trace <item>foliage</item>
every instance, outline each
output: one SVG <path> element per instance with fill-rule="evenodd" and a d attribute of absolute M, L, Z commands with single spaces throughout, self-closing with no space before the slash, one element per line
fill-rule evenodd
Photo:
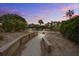
<path fill-rule="evenodd" d="M 51 30 L 59 30 L 60 28 L 61 23 L 57 21 L 51 21 L 51 23 L 46 23 L 50 25 L 47 27 Z"/>
<path fill-rule="evenodd" d="M 73 10 L 69 10 L 66 12 L 66 16 L 70 18 L 72 17 L 73 14 L 74 16 L 74 11 Z"/>
<path fill-rule="evenodd" d="M 39 25 L 44 24 L 43 20 L 39 20 L 38 23 L 41 24 Z"/>
<path fill-rule="evenodd" d="M 24 30 L 26 27 L 27 23 L 24 18 L 23 18 L 20 16 L 13 14 L 7 14 L 2 16 L 1 15 L 0 20 L 4 20 L 2 21 L 3 25 L 3 29 L 7 32 L 15 31 Z"/>
<path fill-rule="evenodd" d="M 69 20 L 65 21 L 62 22 L 60 30 L 63 35 L 68 38 L 72 40 L 74 40 L 78 42 L 79 42 L 79 16 L 77 16 Z"/>

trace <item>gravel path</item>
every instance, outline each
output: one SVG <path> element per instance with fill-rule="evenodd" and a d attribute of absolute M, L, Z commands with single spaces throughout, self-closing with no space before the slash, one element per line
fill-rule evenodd
<path fill-rule="evenodd" d="M 55 55 L 60 56 L 79 56 L 79 45 L 76 43 L 69 40 L 65 38 L 58 32 L 48 32 L 46 33 L 46 37 L 52 44 L 52 54 L 51 55 L 57 56 Z"/>

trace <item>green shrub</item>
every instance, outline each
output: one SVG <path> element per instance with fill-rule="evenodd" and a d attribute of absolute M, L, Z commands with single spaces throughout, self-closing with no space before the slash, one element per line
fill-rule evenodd
<path fill-rule="evenodd" d="M 1 15 L 0 20 L 3 20 L 3 27 L 4 31 L 9 32 L 15 31 L 24 30 L 26 28 L 27 24 L 27 23 L 24 18 L 23 18 L 20 16 L 13 14 L 7 14 L 2 16 Z"/>
<path fill-rule="evenodd" d="M 60 32 L 66 37 L 72 40 L 79 42 L 79 16 L 77 16 L 69 20 L 62 22 L 60 29 Z"/>

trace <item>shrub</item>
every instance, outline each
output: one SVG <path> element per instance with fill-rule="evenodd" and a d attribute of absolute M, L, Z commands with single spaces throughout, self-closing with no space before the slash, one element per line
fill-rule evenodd
<path fill-rule="evenodd" d="M 8 32 L 15 31 L 24 30 L 26 28 L 27 24 L 27 23 L 24 18 L 23 18 L 20 16 L 13 14 L 7 14 L 2 16 L 1 15 L 0 20 L 3 20 L 3 26 L 2 26 L 4 30 L 4 31 Z"/>
<path fill-rule="evenodd" d="M 79 16 L 77 16 L 69 20 L 62 22 L 60 29 L 60 32 L 66 37 L 72 40 L 79 42 Z"/>

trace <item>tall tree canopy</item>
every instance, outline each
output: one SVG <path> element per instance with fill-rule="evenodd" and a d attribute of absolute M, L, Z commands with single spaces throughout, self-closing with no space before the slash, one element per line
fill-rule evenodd
<path fill-rule="evenodd" d="M 74 14 L 74 10 L 69 10 L 66 12 L 66 16 L 70 18 L 71 20 L 71 18 Z"/>
<path fill-rule="evenodd" d="M 39 25 L 44 24 L 43 20 L 39 20 L 38 23 L 41 24 Z"/>

